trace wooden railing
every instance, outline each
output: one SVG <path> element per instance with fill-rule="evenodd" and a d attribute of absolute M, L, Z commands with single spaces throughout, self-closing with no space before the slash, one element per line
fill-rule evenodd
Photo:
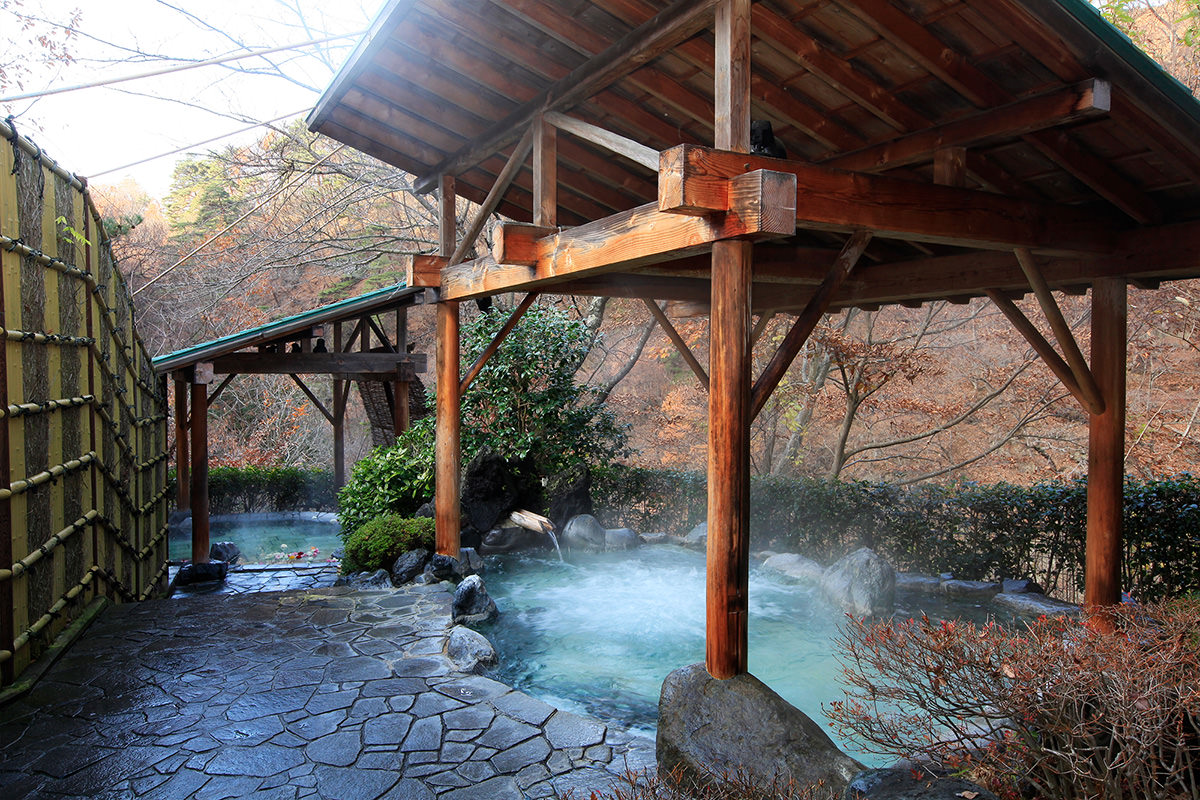
<path fill-rule="evenodd" d="M 165 587 L 167 567 L 166 391 L 135 331 L 132 300 L 114 261 L 100 218 L 83 184 L 4 123 L 0 125 L 0 223 L 0 617 L 0 686 L 10 684 L 80 611 L 99 596 L 118 601 L 145 599 Z"/>

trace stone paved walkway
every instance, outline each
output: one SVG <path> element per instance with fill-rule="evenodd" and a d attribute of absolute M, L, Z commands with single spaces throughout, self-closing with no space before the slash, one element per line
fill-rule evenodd
<path fill-rule="evenodd" d="M 607 787 L 617 773 L 654 765 L 653 743 L 553 707 L 487 678 L 462 673 L 445 655 L 451 595 L 438 586 L 415 586 L 393 591 L 355 591 L 341 586 L 289 592 L 186 597 L 111 607 L 26 697 L 0 709 L 0 795 L 6 800 L 33 798 L 216 800 L 228 798 L 359 800 L 512 800 L 548 797 L 558 791 Z"/>
<path fill-rule="evenodd" d="M 296 566 L 244 565 L 231 568 L 225 581 L 218 584 L 197 584 L 189 586 L 176 586 L 172 597 L 182 598 L 200 594 L 235 594 L 297 590 L 309 590 L 333 585 L 339 575 L 337 563 L 321 563 L 310 565 Z M 171 568 L 169 577 L 173 580 L 179 568 Z"/>

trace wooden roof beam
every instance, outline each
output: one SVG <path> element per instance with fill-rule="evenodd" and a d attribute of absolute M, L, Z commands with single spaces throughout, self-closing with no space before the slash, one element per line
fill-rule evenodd
<path fill-rule="evenodd" d="M 542 118 L 559 130 L 565 131 L 656 172 L 659 164 L 659 151 L 596 125 L 556 112 L 547 112 Z"/>
<path fill-rule="evenodd" d="M 850 233 L 862 228 L 878 236 L 983 249 L 1026 247 L 1054 253 L 1111 253 L 1116 224 L 1089 210 L 1013 199 L 987 192 L 913 182 L 880 176 L 834 170 L 826 167 L 687 145 L 663 150 L 659 189 L 659 210 L 683 214 L 708 213 L 728 207 L 727 191 L 732 177 L 750 170 L 768 170 L 796 175 L 796 223 L 799 228 Z"/>
<path fill-rule="evenodd" d="M 966 58 L 945 44 L 919 22 L 887 0 L 838 0 L 839 4 L 850 10 L 884 38 L 979 108 L 990 108 L 1004 105 L 1015 99 L 1004 88 L 996 84 Z M 1056 137 L 1044 131 L 1025 135 L 1026 141 L 1141 224 L 1157 222 L 1162 216 L 1154 201 L 1098 159 L 1090 156 L 1061 136 Z"/>
<path fill-rule="evenodd" d="M 431 191 L 440 175 L 461 173 L 519 138 L 540 112 L 565 109 L 584 100 L 640 67 L 677 43 L 691 36 L 705 25 L 717 0 L 676 0 L 670 6 L 528 101 L 495 125 L 485 134 L 468 143 L 417 180 L 414 187 L 419 192 Z"/>
<path fill-rule="evenodd" d="M 964 118 L 827 160 L 822 164 L 843 169 L 867 172 L 880 171 L 927 162 L 933 158 L 937 150 L 950 147 L 972 147 L 1021 136 L 1032 132 L 1109 114 L 1111 106 L 1111 85 L 1103 80 L 1091 79 L 1068 88 L 1022 100 Z"/>
<path fill-rule="evenodd" d="M 791 174 L 757 170 L 731 177 L 721 193 L 728 205 L 719 213 L 700 217 L 660 212 L 655 202 L 598 221 L 540 237 L 537 227 L 521 225 L 503 225 L 498 228 L 496 247 L 505 253 L 536 251 L 536 265 L 500 264 L 492 256 L 442 270 L 442 299 L 459 300 L 507 291 L 528 290 L 597 273 L 626 269 L 705 251 L 716 241 L 733 238 L 764 239 L 795 234 L 795 183 Z"/>

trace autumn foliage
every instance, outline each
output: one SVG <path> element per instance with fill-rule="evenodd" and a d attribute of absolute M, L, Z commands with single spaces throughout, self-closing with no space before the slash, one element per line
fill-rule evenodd
<path fill-rule="evenodd" d="M 1192 600 L 1157 606 L 1126 605 L 1085 620 L 1044 617 L 1022 629 L 948 621 L 915 620 L 873 623 L 851 618 L 839 642 L 848 689 L 846 699 L 826 709 L 835 728 L 875 752 L 900 756 L 965 773 L 1007 798 L 1034 797 L 1041 799 L 1200 798 L 1200 602 Z"/>

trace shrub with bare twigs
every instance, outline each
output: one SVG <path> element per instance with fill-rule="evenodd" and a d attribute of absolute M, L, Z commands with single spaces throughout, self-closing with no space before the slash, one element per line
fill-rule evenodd
<path fill-rule="evenodd" d="M 689 786 L 685 792 L 680 789 L 681 779 L 670 775 L 662 776 L 653 771 L 639 771 L 633 770 L 614 780 L 610 788 L 604 791 L 594 790 L 587 794 L 570 791 L 556 795 L 557 800 L 836 800 L 835 792 L 823 786 L 798 785 L 795 781 L 779 777 L 767 782 L 755 779 L 743 771 L 713 773 L 711 781 L 703 785 Z"/>
<path fill-rule="evenodd" d="M 1045 617 L 1021 629 L 924 619 L 874 624 L 851 618 L 839 641 L 848 686 L 847 698 L 825 710 L 837 730 L 879 753 L 924 759 L 962 771 L 1006 797 L 1035 796 L 1054 800 L 1143 798 L 1200 799 L 1200 602 L 1192 600 L 1153 606 L 1124 605 L 1084 620 Z"/>

